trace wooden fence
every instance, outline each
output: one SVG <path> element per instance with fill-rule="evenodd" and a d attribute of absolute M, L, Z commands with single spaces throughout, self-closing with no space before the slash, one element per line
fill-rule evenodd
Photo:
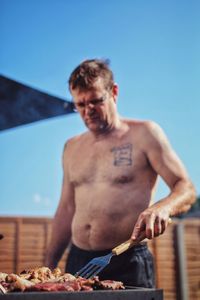
<path fill-rule="evenodd" d="M 163 235 L 149 242 L 149 247 L 155 259 L 155 265 L 157 282 L 157 287 L 164 289 L 164 300 L 185 300 L 189 299 L 194 300 L 200 299 L 200 219 L 186 219 L 184 220 L 173 220 L 173 224 L 171 224 Z M 0 241 L 0 271 L 8 273 L 18 273 L 25 269 L 44 265 L 44 259 L 51 232 L 51 227 L 52 219 L 48 218 L 7 217 L 0 217 L 0 233 L 4 234 L 4 239 Z M 58 266 L 64 271 L 64 267 L 68 252 L 67 248 Z"/>

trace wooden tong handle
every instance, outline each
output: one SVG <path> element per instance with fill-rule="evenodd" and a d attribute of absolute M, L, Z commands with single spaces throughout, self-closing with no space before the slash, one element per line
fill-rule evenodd
<path fill-rule="evenodd" d="M 145 231 L 143 232 L 141 233 L 143 234 L 141 234 L 139 239 L 135 240 L 130 239 L 119 245 L 112 249 L 112 253 L 116 255 L 119 255 L 129 249 L 138 244 L 142 241 L 142 242 L 146 242 L 150 240 L 146 238 L 145 239 L 146 235 Z M 173 222 L 172 221 L 170 217 L 168 222 L 169 224 Z"/>
<path fill-rule="evenodd" d="M 144 241 L 144 242 L 148 240 L 149 239 L 144 239 L 145 237 L 145 231 L 144 233 L 144 237 L 139 240 L 134 240 L 130 239 L 121 244 L 116 247 L 112 249 L 112 253 L 116 255 L 119 255 L 129 249 L 138 244 L 142 241 Z"/>

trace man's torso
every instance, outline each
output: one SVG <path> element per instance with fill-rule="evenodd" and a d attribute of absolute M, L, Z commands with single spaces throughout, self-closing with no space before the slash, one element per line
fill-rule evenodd
<path fill-rule="evenodd" d="M 141 134 L 143 126 L 141 122 L 134 122 L 124 121 L 124 128 L 115 135 L 109 135 L 95 140 L 90 133 L 83 134 L 71 142 L 68 158 L 68 166 L 70 180 L 73 184 L 75 192 L 75 213 L 72 224 L 72 242 L 82 249 L 91 250 L 97 250 L 108 249 L 113 247 L 129 238 L 131 234 L 139 213 L 149 206 L 152 194 L 156 181 L 156 174 L 150 165 L 144 151 Z"/>

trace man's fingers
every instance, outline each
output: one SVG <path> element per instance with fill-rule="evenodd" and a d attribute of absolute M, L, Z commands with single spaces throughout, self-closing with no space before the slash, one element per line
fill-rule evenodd
<path fill-rule="evenodd" d="M 154 214 L 152 214 L 149 218 L 147 222 L 146 223 L 146 235 L 148 239 L 152 239 L 154 236 L 154 228 L 155 220 L 156 218 Z"/>
<path fill-rule="evenodd" d="M 166 228 L 166 221 L 162 220 L 161 223 L 161 233 L 159 234 L 163 234 Z"/>
<path fill-rule="evenodd" d="M 170 224 L 172 221 L 170 217 L 168 220 L 159 219 L 158 216 L 155 221 L 154 232 L 155 235 L 154 236 L 156 237 L 162 234 L 163 234 L 166 229 L 169 223 Z"/>
<path fill-rule="evenodd" d="M 158 218 L 155 219 L 154 230 L 154 236 L 156 237 L 160 235 L 162 231 L 162 223 L 160 219 Z"/>
<path fill-rule="evenodd" d="M 145 227 L 145 225 L 143 219 L 139 219 L 136 223 L 132 234 L 131 239 L 135 240 L 138 239 L 142 231 L 144 231 Z"/>
<path fill-rule="evenodd" d="M 132 234 L 131 238 L 134 240 L 138 238 L 140 231 L 141 231 L 140 226 L 139 224 L 136 224 L 134 228 L 133 234 Z"/>
<path fill-rule="evenodd" d="M 149 239 L 151 239 L 160 235 L 164 232 L 169 222 L 169 224 L 171 223 L 171 219 L 165 220 L 164 219 L 162 216 L 158 216 L 158 214 L 152 213 L 150 214 L 141 214 L 138 219 L 135 225 L 133 232 L 131 236 L 131 239 L 136 240 L 141 240 L 145 238 L 146 237 Z"/>
<path fill-rule="evenodd" d="M 163 234 L 166 229 L 168 225 L 172 223 L 172 219 L 170 218 L 166 220 L 161 220 L 161 226 L 162 230 L 161 228 L 161 233 L 159 234 Z"/>

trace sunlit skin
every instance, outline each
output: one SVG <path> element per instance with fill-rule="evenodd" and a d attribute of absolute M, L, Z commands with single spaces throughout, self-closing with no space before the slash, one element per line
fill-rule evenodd
<path fill-rule="evenodd" d="M 52 237 L 46 262 L 48 266 L 55 267 L 64 249 L 71 239 L 76 246 L 86 250 L 103 250 L 112 248 L 130 238 L 137 239 L 144 235 L 150 239 L 163 233 L 168 225 L 169 217 L 188 210 L 195 199 L 195 190 L 182 163 L 175 153 L 162 130 L 156 123 L 149 121 L 128 120 L 120 117 L 117 111 L 118 86 L 114 84 L 112 90 L 106 90 L 102 79 L 98 79 L 91 90 L 71 90 L 75 105 L 83 121 L 87 126 L 88 131 L 71 139 L 66 143 L 63 154 L 63 169 L 64 173 L 61 197 L 57 211 L 54 219 Z M 153 205 L 152 198 L 158 175 L 162 177 L 170 189 L 170 194 Z"/>

